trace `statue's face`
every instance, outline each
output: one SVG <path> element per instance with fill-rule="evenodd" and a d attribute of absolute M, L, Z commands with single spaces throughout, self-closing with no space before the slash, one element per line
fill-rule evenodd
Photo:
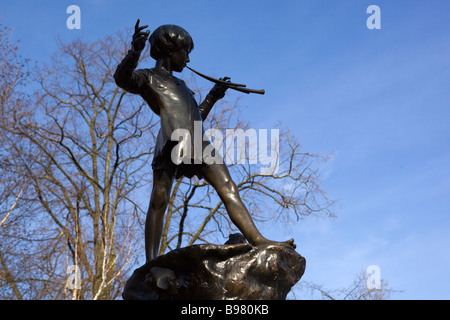
<path fill-rule="evenodd" d="M 171 66 L 173 71 L 180 72 L 182 71 L 188 62 L 190 62 L 189 56 L 188 52 L 184 49 L 181 49 L 171 54 L 170 60 L 171 58 Z"/>

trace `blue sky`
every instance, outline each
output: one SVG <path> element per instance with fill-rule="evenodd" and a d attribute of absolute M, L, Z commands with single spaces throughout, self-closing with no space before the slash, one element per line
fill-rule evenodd
<path fill-rule="evenodd" d="M 14 29 L 14 38 L 21 41 L 20 48 L 22 56 L 43 62 L 56 48 L 56 36 L 67 41 L 80 37 L 89 42 L 133 26 L 138 17 L 153 30 L 161 24 L 171 23 L 183 26 L 193 37 L 196 46 L 190 57 L 192 67 L 213 76 L 228 76 L 253 88 L 265 88 L 265 96 L 229 93 L 229 100 L 240 96 L 241 118 L 250 120 L 254 128 L 272 128 L 278 122 L 289 128 L 302 144 L 304 151 L 323 154 L 334 153 L 334 158 L 322 167 L 323 186 L 330 198 L 338 200 L 337 219 L 305 219 L 284 233 L 295 238 L 299 252 L 307 258 L 307 269 L 303 279 L 323 285 L 328 289 L 349 286 L 357 273 L 371 265 L 380 265 L 381 275 L 394 289 L 402 290 L 391 297 L 398 299 L 450 299 L 450 249 L 450 27 L 449 22 L 450 2 L 443 0 L 388 0 L 204 1 L 149 0 L 128 2 L 100 0 L 88 1 L 2 1 L 0 8 L 1 23 Z M 381 8 L 381 30 L 370 30 L 366 27 L 367 7 L 373 3 Z M 67 8 L 71 3 L 81 7 L 81 30 L 66 29 Z M 271 230 L 275 235 L 283 234 L 283 230 Z"/>

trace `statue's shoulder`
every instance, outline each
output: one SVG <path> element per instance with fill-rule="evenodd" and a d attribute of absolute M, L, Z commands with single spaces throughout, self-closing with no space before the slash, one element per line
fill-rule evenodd
<path fill-rule="evenodd" d="M 146 76 L 150 78 L 150 77 L 154 77 L 155 76 L 153 70 L 154 69 L 143 68 L 142 69 L 138 69 L 134 71 L 136 72 Z"/>
<path fill-rule="evenodd" d="M 160 86 L 164 81 L 164 79 L 162 78 L 160 73 L 154 68 L 148 69 L 150 68 L 145 68 L 147 69 L 143 69 L 137 70 L 140 72 L 145 75 L 145 76 L 147 79 L 147 83 L 152 87 L 156 86 Z"/>

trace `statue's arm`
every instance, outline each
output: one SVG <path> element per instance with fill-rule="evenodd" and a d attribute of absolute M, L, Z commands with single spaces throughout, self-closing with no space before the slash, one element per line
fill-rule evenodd
<path fill-rule="evenodd" d="M 223 98 L 228 87 L 220 84 L 215 84 L 215 85 L 207 95 L 204 101 L 200 104 L 199 109 L 201 113 L 202 119 L 205 120 L 215 103 L 219 100 Z M 230 79 L 226 77 L 220 80 L 226 79 L 224 80 Z"/>
<path fill-rule="evenodd" d="M 146 81 L 145 71 L 141 70 L 135 71 L 139 60 L 140 54 L 145 47 L 145 43 L 149 35 L 150 31 L 142 31 L 149 26 L 139 26 L 140 19 L 138 19 L 136 24 L 132 42 L 132 48 L 118 66 L 114 75 L 114 78 L 117 85 L 127 91 L 133 93 L 140 93 Z"/>
<path fill-rule="evenodd" d="M 205 120 L 215 103 L 219 100 L 209 93 L 208 94 L 203 102 L 200 104 L 199 109 L 201 113 L 202 119 Z"/>
<path fill-rule="evenodd" d="M 114 74 L 114 78 L 117 85 L 121 88 L 131 93 L 140 93 L 145 83 L 145 74 L 140 70 L 135 71 L 139 59 L 140 53 L 135 51 L 132 48 L 118 66 Z"/>

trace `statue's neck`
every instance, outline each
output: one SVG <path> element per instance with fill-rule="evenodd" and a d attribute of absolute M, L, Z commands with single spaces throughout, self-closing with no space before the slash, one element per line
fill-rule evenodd
<path fill-rule="evenodd" d="M 155 69 L 159 70 L 158 71 L 172 75 L 172 72 L 170 60 L 165 58 L 161 58 L 163 59 L 158 59 L 156 62 Z"/>

